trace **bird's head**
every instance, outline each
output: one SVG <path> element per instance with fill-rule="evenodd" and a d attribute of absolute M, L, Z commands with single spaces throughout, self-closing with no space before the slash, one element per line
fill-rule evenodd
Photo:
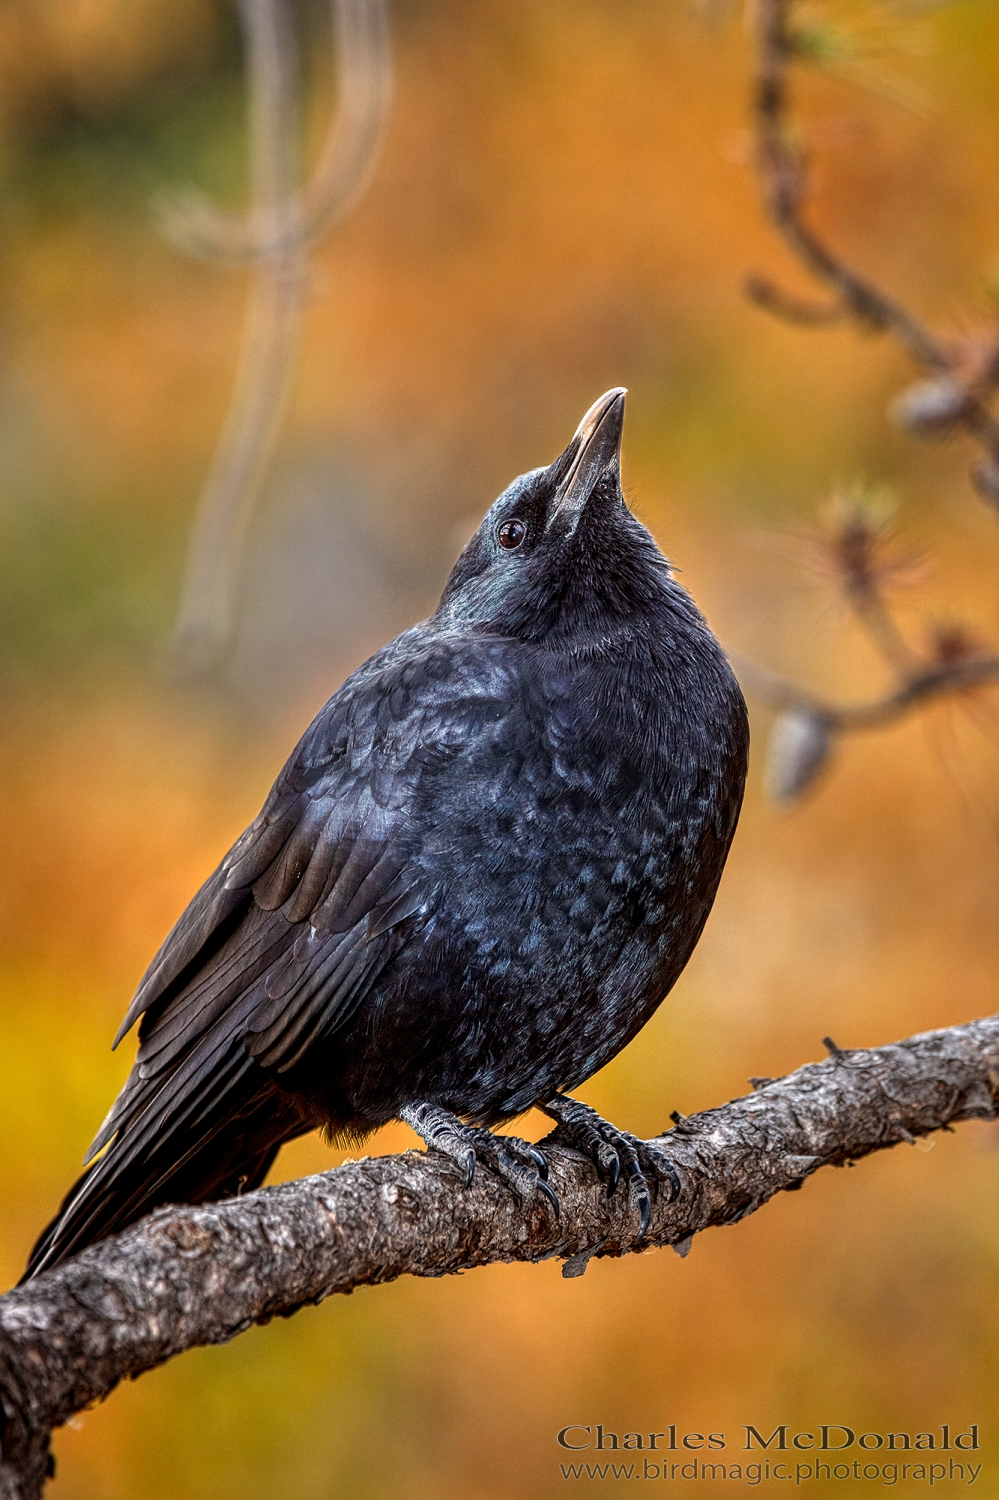
<path fill-rule="evenodd" d="M 604 628 L 609 620 L 640 614 L 670 583 L 668 565 L 646 529 L 627 509 L 620 486 L 620 451 L 626 390 L 616 387 L 601 397 L 585 415 L 566 449 L 552 464 L 520 476 L 497 499 L 456 562 L 435 616 L 443 624 L 538 639 L 564 628 Z"/>

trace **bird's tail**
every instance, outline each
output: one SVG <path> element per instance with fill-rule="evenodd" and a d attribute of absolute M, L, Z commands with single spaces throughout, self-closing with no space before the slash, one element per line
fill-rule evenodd
<path fill-rule="evenodd" d="M 248 1087 L 239 1108 L 229 1092 L 222 1117 L 203 1116 L 181 1129 L 175 1119 L 165 1141 L 140 1144 L 129 1130 L 120 1131 L 69 1191 L 58 1212 L 32 1250 L 22 1282 L 51 1269 L 89 1245 L 119 1231 L 164 1203 L 196 1204 L 248 1192 L 262 1183 L 281 1145 L 309 1128 L 288 1098 L 270 1084 L 260 1088 L 260 1070 L 253 1068 L 255 1091 Z"/>

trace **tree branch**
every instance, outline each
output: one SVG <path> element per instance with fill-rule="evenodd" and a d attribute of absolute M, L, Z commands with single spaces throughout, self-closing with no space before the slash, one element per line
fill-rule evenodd
<path fill-rule="evenodd" d="M 50 1469 L 50 1430 L 136 1375 L 194 1346 L 226 1342 L 252 1326 L 361 1285 L 379 1284 L 406 1274 L 435 1277 L 498 1261 L 564 1260 L 563 1275 L 582 1275 L 590 1258 L 670 1245 L 684 1256 L 695 1232 L 743 1219 L 780 1191 L 797 1189 L 820 1166 L 837 1165 L 968 1119 L 995 1119 L 999 1105 L 999 1016 L 873 1049 L 844 1051 L 827 1042 L 832 1055 L 778 1080 L 753 1079 L 755 1093 L 685 1120 L 654 1143 L 669 1153 L 682 1187 L 672 1202 L 666 1174 L 654 1188 L 653 1216 L 646 1240 L 637 1240 L 637 1218 L 620 1192 L 609 1199 L 592 1166 L 553 1135 L 545 1143 L 562 1212 L 557 1221 L 540 1199 L 524 1208 L 501 1182 L 481 1168 L 467 1191 L 454 1164 L 440 1155 L 414 1152 L 373 1158 L 218 1204 L 159 1210 L 131 1229 L 0 1299 L 0 1497 L 4 1500 L 37 1500 Z"/>
<path fill-rule="evenodd" d="M 859 703 L 833 704 L 749 660 L 736 658 L 734 664 L 746 694 L 779 710 L 768 740 L 766 778 L 769 794 L 778 802 L 792 802 L 808 789 L 827 764 L 839 735 L 882 728 L 935 698 L 955 697 L 999 682 L 999 656 L 981 654 L 915 668 L 884 696 Z"/>
<path fill-rule="evenodd" d="M 789 103 L 788 68 L 799 52 L 790 22 L 791 0 L 761 0 L 757 7 L 757 70 L 754 103 L 757 136 L 756 159 L 769 214 L 790 247 L 815 277 L 827 283 L 850 314 L 875 329 L 890 329 L 916 361 L 933 370 L 946 370 L 950 364 L 943 346 L 909 312 L 837 257 L 805 222 L 801 211 L 807 189 L 807 175 L 803 157 L 793 144 L 787 121 Z"/>
<path fill-rule="evenodd" d="M 240 12 L 246 37 L 249 87 L 252 205 L 248 214 L 226 213 L 195 193 L 160 202 L 160 222 L 171 239 L 187 252 L 255 268 L 232 399 L 195 516 L 178 616 L 162 663 L 171 675 L 190 680 L 212 674 L 222 662 L 231 642 L 239 571 L 252 509 L 276 443 L 295 366 L 305 297 L 309 248 L 352 208 L 371 177 L 387 125 L 391 95 L 389 38 L 384 0 L 332 0 L 338 72 L 337 102 L 324 148 L 310 180 L 301 190 L 295 184 L 300 90 L 291 11 L 285 0 L 241 0 Z"/>
<path fill-rule="evenodd" d="M 927 665 L 883 696 L 863 702 L 835 704 L 748 660 L 736 658 L 737 673 L 750 694 L 770 706 L 781 709 L 799 709 L 821 718 L 827 723 L 831 732 L 841 733 L 881 728 L 904 716 L 916 705 L 937 697 L 950 696 L 999 681 L 999 656 L 983 655 L 947 663 Z"/>
<path fill-rule="evenodd" d="M 789 294 L 765 277 L 751 276 L 746 291 L 757 304 L 787 321 L 810 326 L 833 322 L 845 314 L 873 331 L 889 331 L 915 362 L 934 378 L 904 392 L 895 405 L 897 421 L 910 430 L 928 435 L 961 426 L 981 443 L 986 455 L 973 470 L 972 479 L 982 496 L 994 503 L 999 495 L 999 422 L 985 401 L 999 379 L 993 336 L 986 359 L 974 358 L 970 369 L 960 344 L 939 338 L 898 301 L 856 271 L 821 238 L 806 220 L 803 212 L 808 190 L 807 161 L 789 126 L 789 72 L 791 64 L 805 57 L 792 21 L 793 0 L 758 0 L 756 7 L 756 72 L 753 105 L 756 142 L 755 159 L 766 208 L 775 227 L 810 274 L 829 288 L 835 298 L 831 304 L 811 304 Z"/>
<path fill-rule="evenodd" d="M 297 355 L 307 264 L 299 233 L 299 205 L 293 192 L 298 96 L 296 59 L 292 25 L 284 0 L 241 0 L 240 13 L 245 33 L 249 82 L 252 197 L 254 218 L 274 217 L 286 225 L 284 249 L 258 262 L 243 328 L 242 345 L 230 404 L 194 519 L 178 615 L 162 662 L 169 674 L 185 680 L 210 675 L 220 664 L 229 646 L 234 617 L 237 580 L 252 508 L 277 440 Z"/>
<path fill-rule="evenodd" d="M 809 184 L 807 157 L 792 128 L 790 88 L 791 65 L 810 58 L 806 38 L 796 23 L 795 0 L 759 0 L 755 8 L 756 66 L 753 100 L 756 167 L 768 216 L 801 264 L 833 294 L 822 303 L 793 296 L 764 276 L 752 275 L 745 286 L 752 301 L 785 321 L 812 328 L 848 317 L 874 331 L 889 331 L 928 376 L 900 393 L 890 407 L 898 425 L 924 437 L 944 436 L 960 427 L 979 440 L 986 452 L 973 468 L 971 479 L 984 498 L 999 506 L 999 423 L 986 402 L 999 382 L 999 337 L 994 326 L 961 340 L 942 340 L 871 280 L 858 274 L 808 223 L 805 211 Z M 748 662 L 741 673 L 750 691 L 781 710 L 770 735 L 766 779 L 772 797 L 785 803 L 802 795 L 828 763 L 838 735 L 884 726 L 937 697 L 964 693 L 999 679 L 999 659 L 977 646 L 965 632 L 936 632 L 936 647 L 929 659 L 909 647 L 884 599 L 883 582 L 899 565 L 883 558 L 884 524 L 856 504 L 839 522 L 824 548 L 846 602 L 897 678 L 893 689 L 874 701 L 840 705 L 823 700 Z"/>
<path fill-rule="evenodd" d="M 197 190 L 188 189 L 160 194 L 153 207 L 166 238 L 188 254 L 231 265 L 244 265 L 289 256 L 316 243 L 349 211 L 371 179 L 387 129 L 392 95 L 392 72 L 386 0 L 332 0 L 331 10 L 336 73 L 336 104 L 322 149 L 309 179 L 301 189 L 284 182 L 277 198 L 258 198 L 248 214 L 221 209 Z M 260 118 L 265 84 L 250 61 L 251 110 L 259 117 L 251 133 L 253 162 L 290 147 L 294 131 L 283 128 L 279 117 Z M 247 29 L 252 39 L 253 15 L 248 16 Z M 271 66 L 280 61 L 271 46 Z"/>

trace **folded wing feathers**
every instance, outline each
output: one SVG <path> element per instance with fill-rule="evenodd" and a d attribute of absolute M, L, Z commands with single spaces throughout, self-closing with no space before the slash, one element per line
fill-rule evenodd
<path fill-rule="evenodd" d="M 362 986 L 387 959 L 382 938 L 421 905 L 420 894 L 392 845 L 390 817 L 367 797 L 353 808 L 349 833 L 327 804 L 325 822 L 320 822 L 315 804 L 294 834 L 271 839 L 272 865 L 260 872 L 268 905 L 255 901 L 206 966 L 174 997 L 149 997 L 135 1069 L 89 1149 L 87 1162 L 126 1129 L 133 1148 L 148 1137 L 145 1129 L 134 1135 L 141 1118 L 173 1124 L 189 1117 L 189 1109 L 173 1114 L 183 1091 L 215 1093 L 219 1050 L 237 1035 L 246 1038 L 247 1050 L 260 1066 L 288 1069 L 315 1037 L 345 1023 L 362 995 Z M 312 893 L 325 893 L 312 913 L 313 927 L 291 917 L 299 908 L 300 888 L 293 889 L 284 910 L 267 909 L 297 871 Z M 220 883 L 202 904 L 200 925 L 185 914 L 189 934 L 205 924 L 210 912 L 247 899 L 248 892 L 224 888 Z M 244 872 L 260 866 L 247 864 L 251 850 L 240 855 Z M 159 1079 L 173 1086 L 162 1099 Z M 228 868 L 231 874 L 239 865 L 227 861 L 217 874 Z"/>
<path fill-rule="evenodd" d="M 416 914 L 432 899 L 417 882 L 403 886 L 398 895 L 393 894 L 401 882 L 397 878 L 387 896 L 391 898 L 372 909 L 367 918 L 367 939 L 371 941 L 412 915 Z"/>
<path fill-rule="evenodd" d="M 451 726 L 446 744 L 429 734 L 418 704 L 423 667 L 416 661 L 376 696 L 334 699 L 313 723 L 259 815 L 182 914 L 143 977 L 114 1045 L 142 1015 L 137 1062 L 85 1159 L 93 1163 L 39 1247 L 42 1262 L 48 1262 L 136 1217 L 170 1186 L 196 1154 L 221 1135 L 224 1163 L 250 1147 L 262 1165 L 272 1144 L 308 1128 L 292 1097 L 279 1088 L 274 1075 L 296 1067 L 312 1044 L 347 1023 L 409 933 L 401 924 L 438 901 L 442 886 L 429 887 L 408 854 L 407 828 L 419 779 L 459 753 L 479 725 Z M 258 1115 L 268 1128 L 256 1139 Z"/>
<path fill-rule="evenodd" d="M 387 955 L 387 944 L 369 945 L 366 941 L 362 923 L 356 929 L 338 939 L 326 940 L 328 950 L 319 962 L 313 961 L 310 967 L 301 966 L 299 975 L 288 984 L 289 975 L 280 976 L 286 981 L 281 990 L 255 1012 L 249 1023 L 245 1044 L 248 1052 L 261 1066 L 287 1072 L 320 1033 L 327 1034 L 345 1022 L 352 1010 L 351 1002 L 359 998 L 358 983 L 384 962 Z"/>
<path fill-rule="evenodd" d="M 230 1099 L 244 1105 L 245 1076 L 253 1066 L 241 1048 L 231 1048 L 227 1057 L 212 1059 L 212 1089 L 208 1097 L 191 1087 L 187 1068 L 164 1081 L 150 1098 L 147 1088 L 131 1092 L 129 1118 L 119 1120 L 117 1136 L 107 1154 L 84 1176 L 73 1199 L 65 1205 L 47 1253 L 66 1253 L 62 1247 L 86 1240 L 88 1227 L 100 1220 L 102 1233 L 112 1232 L 117 1225 L 129 1222 L 135 1208 L 152 1197 L 162 1182 L 173 1174 L 231 1120 Z M 133 1191 L 122 1198 L 121 1189 L 132 1167 L 138 1168 Z M 144 1168 L 157 1159 L 163 1162 L 163 1170 L 151 1180 Z M 170 1145 L 179 1135 L 184 1148 L 179 1154 Z M 104 1206 L 113 1201 L 114 1214 L 108 1219 Z M 203 1072 L 206 1058 L 199 1059 Z M 207 1120 L 200 1132 L 196 1127 Z"/>
<path fill-rule="evenodd" d="M 187 989 L 151 1021 L 147 1034 L 142 1034 L 137 1060 L 142 1076 L 149 1076 L 171 1064 L 199 1037 L 211 1029 L 244 994 L 252 993 L 274 963 L 280 960 L 289 943 L 288 926 L 276 915 L 252 908 L 239 930 L 230 936 L 210 965 L 193 979 Z"/>
<path fill-rule="evenodd" d="M 192 1130 L 200 1141 L 214 1118 L 228 1117 L 250 1085 L 247 1069 L 287 1070 L 298 1062 L 312 1042 L 346 1022 L 404 937 L 396 928 L 433 899 L 399 849 L 416 781 L 439 757 L 424 742 L 420 718 L 383 732 L 384 700 L 367 721 L 338 732 L 334 748 L 319 720 L 301 747 L 306 756 L 277 784 L 264 808 L 178 920 L 140 984 L 114 1044 L 144 1015 L 135 1067 L 88 1152 L 87 1162 L 111 1146 L 86 1176 L 62 1221 L 78 1232 L 82 1213 L 89 1223 L 117 1178 L 144 1155 L 157 1157 L 170 1139 L 189 1142 Z M 405 716 L 406 694 L 395 694 L 388 714 Z"/>
<path fill-rule="evenodd" d="M 112 1045 L 114 1049 L 148 1007 L 163 998 L 196 960 L 211 940 L 249 902 L 249 891 L 224 889 L 220 867 L 209 879 L 173 927 L 141 980 Z"/>
<path fill-rule="evenodd" d="M 266 866 L 253 882 L 252 889 L 257 905 L 269 911 L 280 907 L 294 891 L 308 866 L 324 828 L 330 819 L 330 809 L 324 800 L 316 801 L 303 797 L 300 802 L 298 821 L 286 843 L 270 864 Z"/>
<path fill-rule="evenodd" d="M 328 892 L 331 878 L 335 879 L 346 858 L 349 845 L 345 848 L 344 830 L 333 817 L 329 817 L 323 827 L 313 850 L 308 864 L 296 888 L 286 900 L 281 909 L 287 921 L 294 924 L 301 923 L 312 914 Z"/>
<path fill-rule="evenodd" d="M 300 798 L 297 794 L 284 794 L 271 805 L 270 801 L 233 847 L 220 867 L 224 873 L 227 889 L 248 888 L 274 861 L 297 828 L 301 811 Z"/>

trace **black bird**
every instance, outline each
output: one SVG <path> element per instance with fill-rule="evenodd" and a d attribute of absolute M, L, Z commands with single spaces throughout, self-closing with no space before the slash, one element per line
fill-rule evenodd
<path fill-rule="evenodd" d="M 643 1231 L 650 1211 L 645 1172 L 673 1168 L 566 1094 L 610 1060 L 649 1019 L 688 961 L 716 892 L 742 801 L 748 741 L 745 703 L 720 647 L 648 532 L 624 505 L 618 471 L 625 391 L 612 389 L 593 405 L 560 458 L 516 480 L 495 503 L 457 561 L 435 614 L 376 653 L 334 694 L 302 738 L 257 817 L 182 914 L 143 978 L 114 1045 L 141 1016 L 137 1062 L 90 1150 L 86 1170 L 33 1250 L 26 1276 L 37 1274 L 168 1201 L 196 1203 L 259 1186 L 283 1143 L 315 1127 L 353 1141 L 398 1118 L 472 1174 L 477 1161 L 499 1173 L 526 1198 L 540 1191 L 557 1211 L 541 1150 L 488 1131 L 537 1105 L 560 1125 L 560 1136 L 593 1157 L 612 1191 L 622 1170 Z"/>

